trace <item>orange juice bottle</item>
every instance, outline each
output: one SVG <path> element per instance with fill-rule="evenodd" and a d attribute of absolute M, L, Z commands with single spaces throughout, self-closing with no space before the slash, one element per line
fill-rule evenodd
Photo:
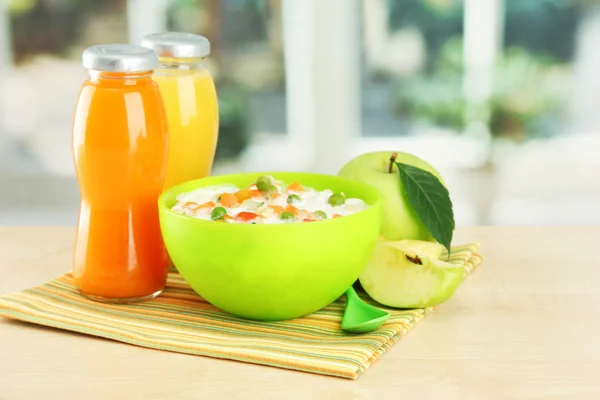
<path fill-rule="evenodd" d="M 132 302 L 151 298 L 160 294 L 166 283 L 168 260 L 159 225 L 157 200 L 162 190 L 165 175 L 168 149 L 168 131 L 164 107 L 158 87 L 151 77 L 158 62 L 156 54 L 149 49 L 131 45 L 100 45 L 85 49 L 82 58 L 84 67 L 89 70 L 89 78 L 82 85 L 75 113 L 73 129 L 73 155 L 81 196 L 81 202 L 75 246 L 73 272 L 77 288 L 81 294 L 95 300 L 111 302 Z"/>
<path fill-rule="evenodd" d="M 215 87 L 211 74 L 203 65 L 203 61 L 210 53 L 210 43 L 205 37 L 194 34 L 171 32 L 146 35 L 140 44 L 158 53 L 159 65 L 154 74 L 154 79 L 159 85 L 166 109 L 170 141 L 166 176 L 163 191 L 183 182 L 209 176 L 212 168 L 218 137 L 219 114 Z"/>

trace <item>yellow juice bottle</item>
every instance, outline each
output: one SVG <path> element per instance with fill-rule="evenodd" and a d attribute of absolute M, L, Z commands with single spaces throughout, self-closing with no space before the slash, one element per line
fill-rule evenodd
<path fill-rule="evenodd" d="M 201 35 L 172 32 L 146 35 L 142 41 L 142 46 L 153 49 L 158 54 L 159 66 L 154 73 L 154 79 L 160 88 L 166 112 L 170 139 L 166 174 L 163 186 L 163 192 L 176 184 L 210 175 L 214 159 L 218 137 L 219 116 L 216 90 L 212 76 L 202 63 L 210 53 L 210 42 Z"/>

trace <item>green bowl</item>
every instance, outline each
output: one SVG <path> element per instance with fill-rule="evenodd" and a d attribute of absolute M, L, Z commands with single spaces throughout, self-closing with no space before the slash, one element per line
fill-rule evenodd
<path fill-rule="evenodd" d="M 358 278 L 365 267 L 374 249 L 381 225 L 382 209 L 379 192 L 367 185 L 335 176 L 310 173 L 264 172 L 209 177 L 184 183 L 171 188 L 159 197 L 160 225 L 167 249 L 175 267 L 196 293 L 213 305 L 231 314 L 248 319 L 265 321 L 286 320 L 306 316 L 328 305 L 342 295 Z M 328 189 L 363 199 L 370 207 L 357 213 L 339 218 L 314 222 L 285 224 L 229 224 L 197 219 L 179 214 L 171 210 L 179 194 L 203 187 L 224 184 L 232 184 L 242 187 L 252 184 L 259 175 L 270 175 L 287 183 L 297 181 L 305 186 L 320 190 Z"/>

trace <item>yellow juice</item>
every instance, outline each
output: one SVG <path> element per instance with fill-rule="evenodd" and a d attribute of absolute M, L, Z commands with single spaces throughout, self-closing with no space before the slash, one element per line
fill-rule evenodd
<path fill-rule="evenodd" d="M 214 159 L 218 137 L 219 116 L 216 90 L 211 74 L 207 69 L 201 67 L 193 69 L 156 69 L 154 79 L 160 89 L 166 111 L 169 134 L 169 146 L 166 176 L 163 186 L 163 192 L 176 184 L 210 175 Z"/>

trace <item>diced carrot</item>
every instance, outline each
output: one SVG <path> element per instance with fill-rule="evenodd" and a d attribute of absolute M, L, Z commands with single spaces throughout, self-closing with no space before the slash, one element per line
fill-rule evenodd
<path fill-rule="evenodd" d="M 235 197 L 237 198 L 237 202 L 240 203 L 241 203 L 246 200 L 251 198 L 252 197 L 250 189 L 241 189 L 235 193 Z"/>
<path fill-rule="evenodd" d="M 339 214 L 338 214 L 334 214 L 333 213 L 332 218 L 338 218 L 343 216 Z"/>
<path fill-rule="evenodd" d="M 199 209 L 203 209 L 215 207 L 216 204 L 214 202 L 210 201 L 205 203 L 196 206 L 196 207 L 193 208 L 193 211 L 195 211 Z"/>
<path fill-rule="evenodd" d="M 195 207 L 199 205 L 195 202 L 187 202 L 185 203 L 184 203 L 183 207 L 193 207 L 191 206 Z"/>
<path fill-rule="evenodd" d="M 257 198 L 261 199 L 264 198 L 264 197 L 261 191 L 259 190 L 251 190 L 251 194 L 252 198 Z"/>
<path fill-rule="evenodd" d="M 227 214 L 223 216 L 223 219 L 228 221 L 235 220 L 235 218 Z"/>
<path fill-rule="evenodd" d="M 304 189 L 300 183 L 296 181 L 289 185 L 287 189 L 288 191 L 303 192 L 304 190 Z"/>
<path fill-rule="evenodd" d="M 279 215 L 281 214 L 286 210 L 281 206 L 273 205 L 269 205 L 269 208 L 273 209 L 275 213 Z"/>
<path fill-rule="evenodd" d="M 222 193 L 220 197 L 220 202 L 224 207 L 231 208 L 237 205 L 238 203 L 237 198 L 234 194 L 230 193 Z"/>
<path fill-rule="evenodd" d="M 290 204 L 288 204 L 284 210 L 292 213 L 296 216 L 298 216 L 299 210 L 294 206 Z"/>
<path fill-rule="evenodd" d="M 257 214 L 256 214 L 252 212 L 241 212 L 237 214 L 237 219 L 242 221 L 247 222 L 253 220 L 257 217 Z"/>
<path fill-rule="evenodd" d="M 277 192 L 276 192 L 270 195 L 271 200 L 272 199 L 275 199 L 281 196 L 281 194 Z"/>

